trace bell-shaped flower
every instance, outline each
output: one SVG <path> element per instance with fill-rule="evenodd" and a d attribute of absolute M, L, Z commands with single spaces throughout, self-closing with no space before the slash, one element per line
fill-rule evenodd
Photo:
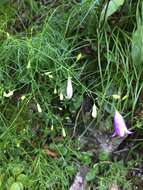
<path fill-rule="evenodd" d="M 67 99 L 71 99 L 73 95 L 73 89 L 72 84 L 71 77 L 68 77 L 67 84 L 66 93 L 66 97 Z"/>
<path fill-rule="evenodd" d="M 113 137 L 117 135 L 121 137 L 123 137 L 127 134 L 132 134 L 132 132 L 128 130 L 125 122 L 121 114 L 117 111 L 115 111 L 114 116 L 114 130 L 115 130 L 113 135 L 111 136 Z"/>

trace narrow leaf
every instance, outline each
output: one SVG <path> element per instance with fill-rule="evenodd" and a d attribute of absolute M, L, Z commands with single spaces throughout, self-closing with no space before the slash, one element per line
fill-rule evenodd
<path fill-rule="evenodd" d="M 105 20 L 110 16 L 116 12 L 120 7 L 121 6 L 124 4 L 124 0 L 110 0 L 110 2 L 105 4 L 105 5 L 101 13 L 101 19 L 102 21 L 105 17 Z"/>
<path fill-rule="evenodd" d="M 135 65 L 139 64 L 143 62 L 143 25 L 138 25 L 138 26 L 137 30 L 133 33 L 132 38 L 132 58 L 133 62 Z"/>

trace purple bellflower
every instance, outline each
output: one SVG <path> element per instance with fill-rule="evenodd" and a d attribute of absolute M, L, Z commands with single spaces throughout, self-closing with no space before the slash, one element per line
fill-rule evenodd
<path fill-rule="evenodd" d="M 119 112 L 117 111 L 115 111 L 114 116 L 114 130 L 115 130 L 113 135 L 111 136 L 113 137 L 117 135 L 120 137 L 123 137 L 127 134 L 132 134 L 132 132 L 128 130 L 125 122 L 123 118 Z"/>

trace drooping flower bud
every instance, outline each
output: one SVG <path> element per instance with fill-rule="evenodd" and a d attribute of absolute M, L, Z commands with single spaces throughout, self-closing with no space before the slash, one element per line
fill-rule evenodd
<path fill-rule="evenodd" d="M 64 128 L 62 126 L 62 136 L 65 137 L 66 137 L 66 133 Z"/>
<path fill-rule="evenodd" d="M 27 69 L 30 69 L 31 67 L 31 63 L 29 59 L 27 66 Z"/>
<path fill-rule="evenodd" d="M 95 104 L 93 104 L 92 110 L 92 114 L 91 114 L 93 118 L 96 118 L 97 116 L 97 108 Z"/>
<path fill-rule="evenodd" d="M 64 97 L 62 93 L 61 92 L 59 96 L 61 101 L 65 98 Z"/>
<path fill-rule="evenodd" d="M 51 131 L 55 130 L 54 129 L 54 126 L 52 124 L 51 126 Z"/>
<path fill-rule="evenodd" d="M 25 95 L 22 95 L 20 99 L 23 101 L 26 97 Z"/>
<path fill-rule="evenodd" d="M 54 94 L 57 94 L 57 89 L 55 87 L 54 92 Z"/>
<path fill-rule="evenodd" d="M 115 130 L 113 135 L 111 136 L 113 137 L 117 135 L 121 137 L 123 137 L 127 134 L 132 134 L 132 132 L 128 130 L 125 122 L 123 118 L 119 112 L 117 111 L 115 111 L 114 116 L 114 130 Z"/>
<path fill-rule="evenodd" d="M 67 84 L 66 93 L 66 97 L 67 99 L 71 99 L 73 95 L 73 89 L 72 84 L 71 77 L 68 77 Z"/>
<path fill-rule="evenodd" d="M 81 59 L 82 55 L 83 54 L 79 53 L 76 58 L 76 61 L 79 61 Z"/>
<path fill-rule="evenodd" d="M 124 100 L 128 98 L 128 95 L 126 95 L 121 99 Z"/>
<path fill-rule="evenodd" d="M 121 96 L 117 94 L 113 94 L 112 97 L 116 100 L 122 99 L 121 98 Z"/>
<path fill-rule="evenodd" d="M 37 109 L 39 113 L 42 113 L 42 110 L 39 103 L 37 103 Z"/>

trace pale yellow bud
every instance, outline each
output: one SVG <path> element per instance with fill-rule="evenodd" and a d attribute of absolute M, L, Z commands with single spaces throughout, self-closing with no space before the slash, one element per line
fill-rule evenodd
<path fill-rule="evenodd" d="M 46 75 L 47 76 L 51 74 L 51 72 L 46 72 L 42 75 Z"/>
<path fill-rule="evenodd" d="M 20 99 L 23 101 L 26 97 L 25 95 L 22 95 Z"/>
<path fill-rule="evenodd" d="M 10 35 L 7 31 L 6 34 L 8 39 L 10 36 Z"/>
<path fill-rule="evenodd" d="M 9 91 L 8 93 L 4 92 L 3 96 L 9 98 L 7 97 L 11 97 L 13 95 L 14 91 Z"/>
<path fill-rule="evenodd" d="M 55 87 L 54 92 L 54 94 L 57 94 L 57 89 Z"/>
<path fill-rule="evenodd" d="M 51 125 L 51 131 L 53 131 L 54 127 L 55 126 Z"/>
<path fill-rule="evenodd" d="M 51 79 L 53 79 L 54 78 L 52 74 L 50 74 L 47 76 Z"/>
<path fill-rule="evenodd" d="M 64 128 L 62 126 L 62 136 L 65 137 L 66 137 L 66 133 Z"/>
<path fill-rule="evenodd" d="M 51 79 L 53 79 L 54 78 L 52 74 L 50 73 L 52 72 L 46 72 L 43 74 L 47 76 Z"/>
<path fill-rule="evenodd" d="M 61 102 L 64 98 L 63 94 L 61 92 L 60 95 L 59 94 L 60 97 Z"/>
<path fill-rule="evenodd" d="M 27 69 L 30 69 L 31 68 L 31 64 L 29 59 L 27 66 Z"/>
<path fill-rule="evenodd" d="M 128 95 L 126 95 L 121 99 L 124 100 L 128 98 Z"/>
<path fill-rule="evenodd" d="M 121 96 L 116 94 L 114 94 L 111 96 L 115 99 L 121 99 Z"/>
<path fill-rule="evenodd" d="M 82 55 L 83 54 L 79 53 L 76 58 L 76 61 L 79 61 L 81 59 Z"/>
<path fill-rule="evenodd" d="M 37 109 L 39 113 L 42 113 L 42 110 L 39 104 L 37 102 Z"/>

